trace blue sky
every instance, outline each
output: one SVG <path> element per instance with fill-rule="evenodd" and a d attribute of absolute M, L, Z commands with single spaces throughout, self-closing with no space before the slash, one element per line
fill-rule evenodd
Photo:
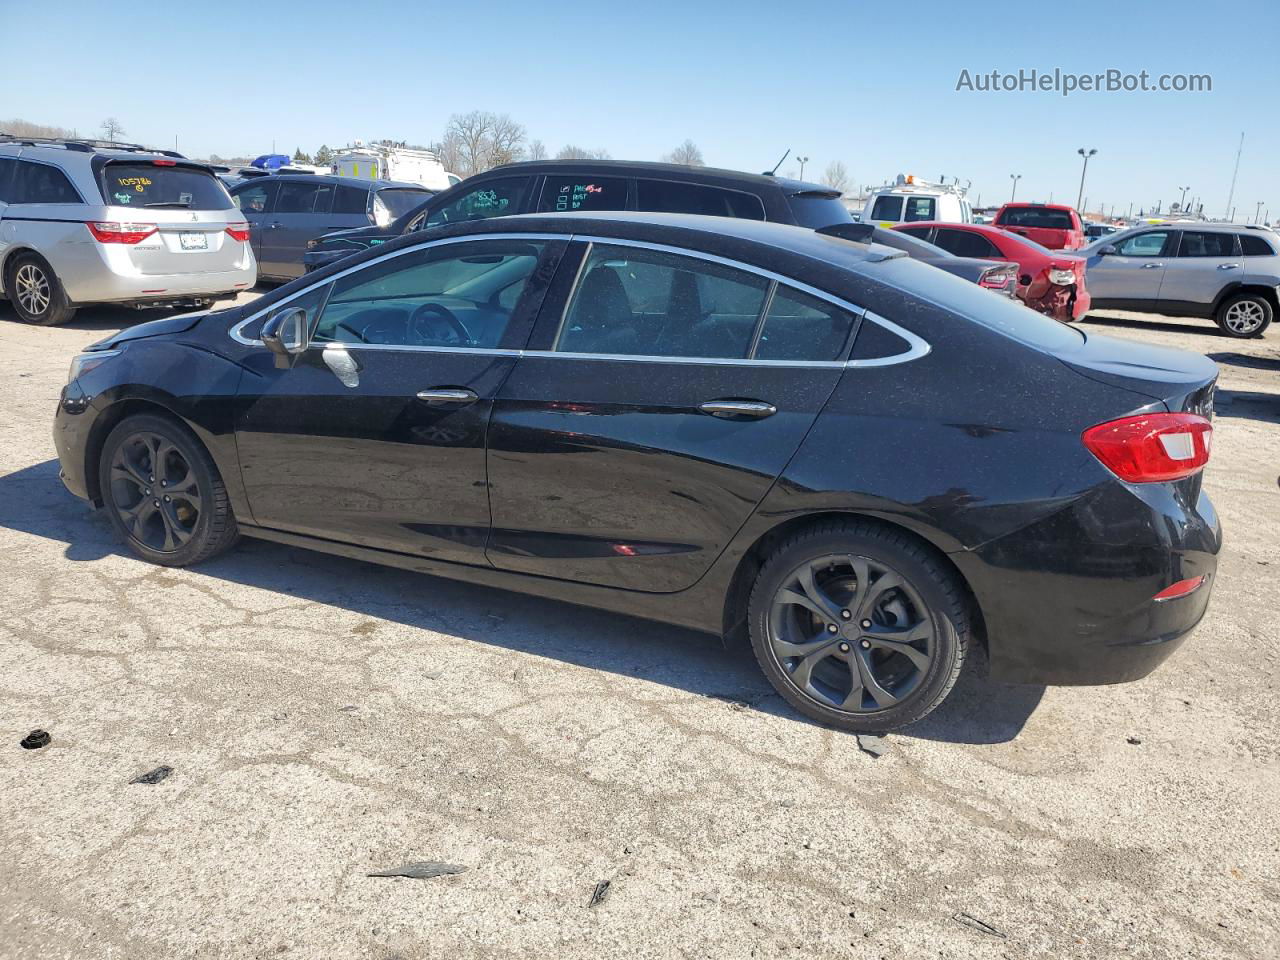
<path fill-rule="evenodd" d="M 5 82 L 0 87 L 0 115 L 71 127 L 95 135 L 105 116 L 118 116 L 131 140 L 178 147 L 193 156 L 281 151 L 384 137 L 422 142 L 438 139 L 451 113 L 480 109 L 510 113 L 553 152 L 566 143 L 605 148 L 618 159 L 657 159 L 687 137 L 699 144 L 708 163 L 756 171 L 771 167 L 787 147 L 809 158 L 806 175 L 819 174 L 831 160 L 843 160 L 854 183 L 878 183 L 901 172 L 969 179 L 985 204 L 1009 199 L 1010 173 L 1021 173 L 1018 198 L 1075 201 L 1080 171 L 1077 146 L 1097 147 L 1085 185 L 1090 207 L 1175 201 L 1186 184 L 1212 215 L 1223 215 L 1240 133 L 1246 138 L 1235 198 L 1238 218 L 1252 217 L 1256 200 L 1280 220 L 1280 185 L 1272 170 L 1279 151 L 1280 1 L 1244 0 L 1217 6 L 1197 2 L 982 5 L 927 2 L 682 2 L 604 3 L 309 1 L 305 3 L 192 3 L 0 0 Z M 1211 93 L 1148 93 L 956 92 L 959 74 L 1028 69 L 1211 74 Z"/>

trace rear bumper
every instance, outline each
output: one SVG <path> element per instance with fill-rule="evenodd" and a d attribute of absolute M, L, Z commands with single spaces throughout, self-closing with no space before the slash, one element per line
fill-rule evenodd
<path fill-rule="evenodd" d="M 253 286 L 257 279 L 257 264 L 247 243 L 242 255 L 231 268 L 214 271 L 195 270 L 181 273 L 149 274 L 140 273 L 128 258 L 129 249 L 116 245 L 103 245 L 88 241 L 60 245 L 48 259 L 73 304 L 106 303 L 165 303 L 215 299 L 232 296 Z"/>
<path fill-rule="evenodd" d="M 1188 504 L 1173 485 L 1155 484 L 1132 487 L 1116 482 L 1045 520 L 975 549 L 950 555 L 974 590 L 985 621 L 992 677 L 1000 681 L 1054 685 L 1091 685 L 1124 682 L 1143 678 L 1169 657 L 1205 614 L 1214 582 L 1223 533 L 1212 505 L 1195 480 L 1195 503 Z M 1175 582 L 1204 575 L 1204 583 L 1194 592 L 1177 600 L 1155 601 L 1154 596 Z"/>

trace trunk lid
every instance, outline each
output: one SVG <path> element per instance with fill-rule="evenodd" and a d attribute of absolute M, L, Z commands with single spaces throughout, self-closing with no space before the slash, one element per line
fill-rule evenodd
<path fill-rule="evenodd" d="M 1058 359 L 1072 370 L 1095 381 L 1123 388 L 1164 403 L 1170 412 L 1194 413 L 1212 419 L 1214 390 L 1218 373 L 1216 363 L 1201 355 L 1179 349 L 1149 345 L 1082 331 L 1087 339 L 1078 349 L 1058 354 Z"/>

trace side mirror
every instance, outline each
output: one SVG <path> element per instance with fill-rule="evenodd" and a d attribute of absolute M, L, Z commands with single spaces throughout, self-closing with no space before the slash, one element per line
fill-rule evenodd
<path fill-rule="evenodd" d="M 1100 256 L 1118 255 L 1118 251 L 1115 245 L 1108 244 L 1101 247 L 1096 253 Z"/>
<path fill-rule="evenodd" d="M 276 369 L 287 369 L 292 366 L 293 357 L 306 351 L 310 344 L 310 335 L 308 319 L 306 310 L 296 307 L 286 307 L 269 318 L 262 328 L 261 339 L 274 355 Z"/>

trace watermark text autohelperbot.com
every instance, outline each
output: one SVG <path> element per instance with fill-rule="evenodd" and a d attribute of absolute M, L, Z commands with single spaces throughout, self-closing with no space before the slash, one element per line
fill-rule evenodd
<path fill-rule="evenodd" d="M 1074 73 L 1060 70 L 1044 71 L 1032 68 L 1014 72 L 961 70 L 954 89 L 958 92 L 1043 92 L 1058 93 L 1065 97 L 1078 92 L 1094 93 L 1149 92 L 1212 93 L 1213 82 L 1210 74 L 1152 73 L 1145 70 L 1134 73 L 1112 68 L 1097 73 Z"/>

